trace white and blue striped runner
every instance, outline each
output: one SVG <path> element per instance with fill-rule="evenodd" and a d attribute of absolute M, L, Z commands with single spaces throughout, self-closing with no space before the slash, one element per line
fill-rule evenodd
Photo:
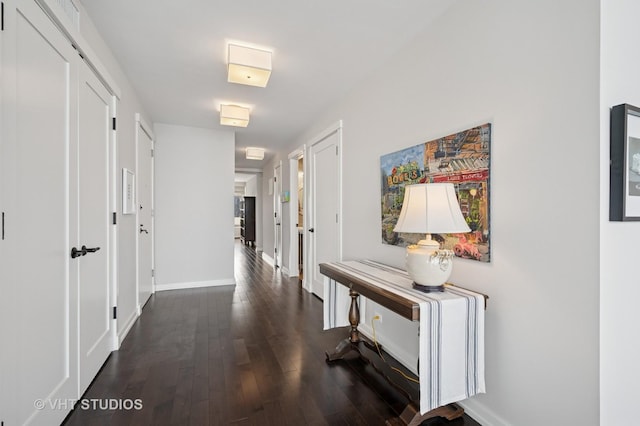
<path fill-rule="evenodd" d="M 337 270 L 360 279 L 419 304 L 420 308 L 419 376 L 420 382 L 420 410 L 422 414 L 443 405 L 463 400 L 476 394 L 485 392 L 484 367 L 484 296 L 459 287 L 447 286 L 443 293 L 424 293 L 412 289 L 412 280 L 405 271 L 372 261 L 363 260 L 358 261 L 332 262 L 331 266 Z M 348 312 L 350 301 L 348 288 L 330 279 L 326 279 L 324 293 L 324 329 L 349 325 Z"/>

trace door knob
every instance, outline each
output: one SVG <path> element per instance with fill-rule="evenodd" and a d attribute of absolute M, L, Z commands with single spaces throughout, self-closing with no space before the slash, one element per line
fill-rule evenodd
<path fill-rule="evenodd" d="M 81 249 L 79 250 L 75 247 L 74 246 L 71 250 L 71 258 L 74 259 L 74 258 L 86 255 L 86 248 L 84 251 Z"/>
<path fill-rule="evenodd" d="M 309 232 L 314 233 L 314 228 L 310 228 L 309 231 Z"/>
<path fill-rule="evenodd" d="M 148 230 L 147 230 L 143 228 L 143 224 L 140 224 L 140 227 L 139 232 L 141 233 L 145 232 L 144 233 L 148 234 Z"/>
<path fill-rule="evenodd" d="M 84 245 L 79 249 L 75 248 L 74 246 L 71 250 L 71 259 L 76 258 L 81 256 L 85 256 L 88 253 L 93 253 L 101 249 L 99 248 L 101 247 L 88 248 Z"/>

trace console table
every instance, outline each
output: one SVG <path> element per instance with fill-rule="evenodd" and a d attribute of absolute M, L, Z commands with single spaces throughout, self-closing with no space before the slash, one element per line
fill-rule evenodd
<path fill-rule="evenodd" d="M 325 329 L 350 325 L 349 336 L 338 344 L 334 351 L 326 352 L 327 362 L 332 363 L 341 359 L 347 354 L 354 351 L 408 400 L 398 412 L 399 418 L 387 420 L 387 425 L 401 424 L 415 426 L 432 417 L 443 417 L 449 420 L 462 416 L 464 410 L 455 402 L 485 391 L 484 378 L 484 311 L 488 297 L 447 283 L 443 293 L 425 293 L 412 289 L 412 281 L 405 271 L 376 262 L 363 260 L 320 264 L 320 272 L 325 276 L 324 303 L 324 313 Z M 361 295 L 412 321 L 420 321 L 420 384 L 418 397 L 415 387 L 379 358 L 373 344 L 358 332 L 360 317 L 358 299 Z M 348 307 L 347 314 L 340 309 Z M 447 365 L 443 366 L 444 357 Z"/>

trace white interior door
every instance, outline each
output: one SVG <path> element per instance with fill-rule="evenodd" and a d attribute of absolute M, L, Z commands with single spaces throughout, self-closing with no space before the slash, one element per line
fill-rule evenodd
<path fill-rule="evenodd" d="M 282 205 L 281 199 L 282 189 L 282 181 L 281 162 L 274 170 L 274 227 L 275 231 L 274 252 L 275 267 L 282 267 Z"/>
<path fill-rule="evenodd" d="M 137 174 L 138 232 L 137 266 L 138 272 L 138 313 L 140 314 L 143 307 L 153 292 L 153 219 L 153 139 L 150 127 L 142 121 L 137 115 L 137 131 L 136 135 L 137 145 Z"/>
<path fill-rule="evenodd" d="M 77 239 L 77 210 L 69 206 L 76 206 L 78 181 L 74 170 L 77 152 L 77 79 L 79 56 L 41 9 L 32 0 L 4 1 L 4 31 L 1 37 L 3 58 L 2 69 L 2 115 L 3 211 L 5 215 L 3 247 L 0 263 L 3 273 L 0 297 L 10 322 L 3 321 L 2 327 L 8 327 L 8 341 L 2 341 L 3 361 L 8 361 L 0 381 L 11 390 L 3 402 L 2 420 L 7 424 L 60 424 L 72 406 L 58 405 L 78 396 L 78 342 L 77 299 L 78 261 L 70 258 L 70 250 Z"/>
<path fill-rule="evenodd" d="M 311 265 L 311 292 L 323 299 L 324 287 L 324 281 L 319 269 L 319 264 L 326 262 L 341 260 L 340 199 L 340 138 L 341 130 L 338 128 L 316 142 L 310 147 L 310 186 L 309 190 L 310 202 L 310 215 L 309 228 L 307 234 L 309 242 L 309 257 Z"/>
<path fill-rule="evenodd" d="M 89 252 L 75 260 L 79 268 L 79 335 L 80 393 L 84 392 L 112 350 L 113 344 L 111 306 L 110 242 L 109 237 L 111 224 L 110 205 L 110 153 L 112 125 L 111 95 L 89 67 L 83 61 L 80 68 L 79 101 L 78 185 L 79 191 L 78 207 L 79 215 L 79 227 L 78 248 L 85 247 Z"/>

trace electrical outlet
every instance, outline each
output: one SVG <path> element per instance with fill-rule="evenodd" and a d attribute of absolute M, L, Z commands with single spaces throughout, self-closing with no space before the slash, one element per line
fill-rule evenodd
<path fill-rule="evenodd" d="M 373 318 L 373 320 L 375 320 L 379 322 L 379 323 L 383 323 L 381 314 L 377 313 L 376 313 Z"/>

